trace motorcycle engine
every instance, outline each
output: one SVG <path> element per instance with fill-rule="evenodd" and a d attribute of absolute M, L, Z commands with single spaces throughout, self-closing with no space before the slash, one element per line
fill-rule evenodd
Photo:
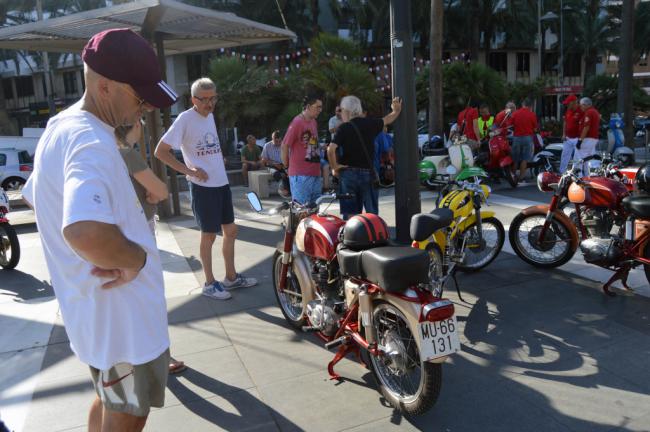
<path fill-rule="evenodd" d="M 614 263 L 622 256 L 621 242 L 620 238 L 610 237 L 608 238 L 591 238 L 584 240 L 580 243 L 580 248 L 586 262 L 606 266 Z"/>
<path fill-rule="evenodd" d="M 324 300 L 313 300 L 307 304 L 307 316 L 312 326 L 319 331 L 329 336 L 334 335 L 338 328 L 339 314 L 335 311 L 336 305 L 332 300 L 322 299 Z"/>
<path fill-rule="evenodd" d="M 592 208 L 588 208 L 581 213 L 582 218 L 582 222 L 588 232 L 590 237 L 603 238 L 609 238 L 611 230 L 613 226 L 613 222 L 610 211 L 606 209 Z M 575 213 L 572 213 L 572 219 L 575 219 Z"/>

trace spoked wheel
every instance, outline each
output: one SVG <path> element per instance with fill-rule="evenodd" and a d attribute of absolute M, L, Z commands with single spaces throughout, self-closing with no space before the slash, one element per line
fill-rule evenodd
<path fill-rule="evenodd" d="M 517 187 L 517 180 L 515 176 L 515 174 L 512 168 L 512 166 L 508 166 L 503 168 L 502 173 L 503 176 L 509 184 L 513 188 Z"/>
<path fill-rule="evenodd" d="M 17 235 L 14 228 L 9 223 L 0 223 L 0 267 L 7 270 L 15 268 L 18 263 L 20 256 L 20 248 Z"/>
<path fill-rule="evenodd" d="M 290 265 L 287 271 L 287 281 L 285 291 L 280 292 L 280 277 L 282 265 L 282 253 L 276 252 L 273 259 L 273 280 L 274 290 L 277 301 L 286 320 L 295 328 L 300 329 L 307 323 L 303 313 L 302 298 L 302 293 L 300 285 L 297 279 L 294 275 Z"/>
<path fill-rule="evenodd" d="M 477 271 L 489 265 L 496 257 L 502 249 L 505 239 L 505 231 L 501 222 L 497 219 L 493 217 L 483 219 L 481 224 L 482 232 L 480 236 L 478 231 L 476 222 L 467 228 L 458 239 L 460 243 L 465 238 L 464 260 L 458 266 L 459 270 L 464 271 Z"/>
<path fill-rule="evenodd" d="M 439 247 L 437 244 L 432 242 L 426 248 L 430 260 L 429 267 L 429 279 L 433 289 L 433 296 L 440 297 L 444 288 L 442 283 L 444 274 L 443 261 L 443 257 Z"/>
<path fill-rule="evenodd" d="M 412 331 L 406 318 L 398 308 L 386 302 L 377 302 L 374 307 L 373 316 L 377 342 L 384 352 L 379 356 L 370 356 L 370 366 L 382 394 L 391 405 L 408 415 L 418 415 L 424 413 L 434 405 L 440 393 L 442 374 L 441 363 L 421 362 L 419 349 Z"/>
<path fill-rule="evenodd" d="M 537 214 L 529 216 L 519 213 L 512 222 L 509 231 L 509 240 L 514 251 L 521 259 L 530 264 L 542 268 L 552 268 L 560 266 L 569 261 L 575 252 L 574 248 L 571 243 L 571 228 L 556 219 L 552 220 L 543 238 L 540 239 L 541 231 L 545 221 L 545 215 Z"/>

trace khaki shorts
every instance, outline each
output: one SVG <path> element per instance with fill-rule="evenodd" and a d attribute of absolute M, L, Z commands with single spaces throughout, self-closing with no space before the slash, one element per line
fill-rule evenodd
<path fill-rule="evenodd" d="M 167 381 L 170 356 L 169 348 L 157 358 L 147 363 L 139 365 L 132 365 L 128 363 L 119 363 L 107 370 L 99 370 L 90 366 L 91 373 L 96 391 L 106 409 L 139 417 L 146 417 L 149 413 L 151 407 L 162 407 L 164 403 L 165 390 Z"/>

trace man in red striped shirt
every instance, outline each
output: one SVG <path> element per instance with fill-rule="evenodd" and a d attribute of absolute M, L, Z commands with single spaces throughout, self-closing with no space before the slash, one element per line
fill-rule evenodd
<path fill-rule="evenodd" d="M 530 110 L 531 102 L 527 98 L 521 103 L 521 108 L 515 111 L 512 115 L 512 120 L 514 128 L 512 150 L 512 156 L 514 163 L 514 168 L 519 167 L 519 172 L 518 181 L 524 184 L 524 180 L 528 161 L 532 160 L 534 148 L 533 134 L 538 130 L 538 122 L 535 113 Z"/>

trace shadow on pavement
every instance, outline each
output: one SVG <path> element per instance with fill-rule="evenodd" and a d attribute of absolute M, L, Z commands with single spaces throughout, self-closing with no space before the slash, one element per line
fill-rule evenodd
<path fill-rule="evenodd" d="M 13 270 L 0 270 L 0 274 L 2 274 L 2 284 L 0 296 L 13 296 L 15 301 L 46 300 L 50 300 L 55 294 L 49 281 L 39 280 L 30 274 L 15 269 Z"/>

